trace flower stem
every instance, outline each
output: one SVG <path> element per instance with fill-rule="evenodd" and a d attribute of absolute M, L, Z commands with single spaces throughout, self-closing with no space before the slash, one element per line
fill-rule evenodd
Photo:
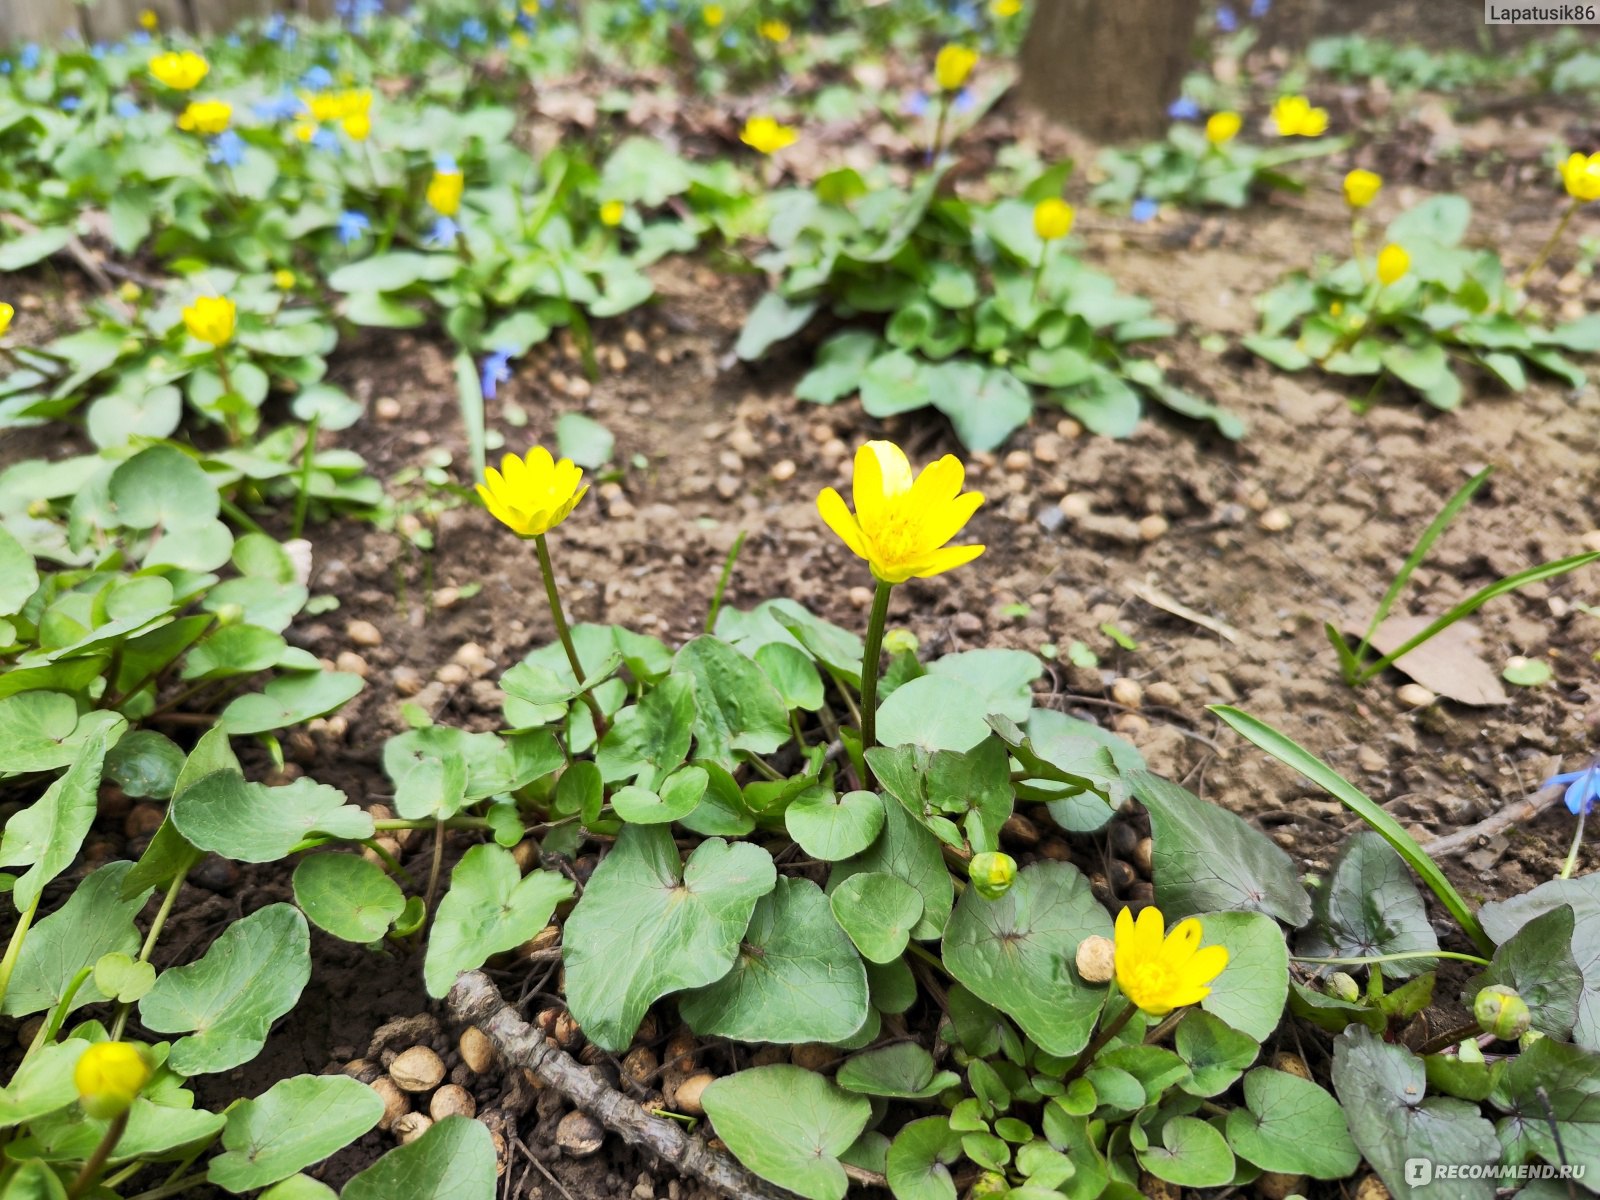
<path fill-rule="evenodd" d="M 1588 804 L 1582 804 L 1579 809 L 1578 820 L 1573 840 L 1567 857 L 1558 878 L 1563 879 L 1570 879 L 1576 866 L 1578 855 L 1583 836 L 1586 818 L 1588 810 Z"/>
<path fill-rule="evenodd" d="M 1517 292 L 1523 292 L 1532 276 L 1544 265 L 1562 237 L 1582 202 L 1574 198 L 1565 210 L 1556 227 L 1533 261 L 1519 278 L 1516 287 Z"/>
<path fill-rule="evenodd" d="M 533 538 L 556 633 L 565 651 L 577 685 L 582 688 L 585 683 L 585 676 L 562 607 L 545 534 L 538 534 Z M 607 724 L 598 701 L 591 691 L 585 690 L 581 694 L 592 714 L 597 741 L 607 733 Z"/>
<path fill-rule="evenodd" d="M 944 141 L 950 108 L 950 93 L 942 91 L 934 138 L 930 147 L 928 158 L 928 163 L 930 167 L 935 165 L 943 149 Z"/>
<path fill-rule="evenodd" d="M 213 346 L 213 354 L 225 397 L 233 396 L 234 390 L 225 354 L 221 345 Z M 230 444 L 237 445 L 241 439 L 236 416 L 230 404 L 224 413 L 224 421 Z"/>
<path fill-rule="evenodd" d="M 1364 283 L 1370 282 L 1371 278 L 1365 261 L 1364 240 L 1362 234 L 1363 223 L 1358 212 L 1353 210 L 1351 216 L 1351 234 L 1353 255 Z"/>
<path fill-rule="evenodd" d="M 13 971 L 21 950 L 27 932 L 37 911 L 39 898 L 37 895 L 34 900 L 22 914 L 0 963 L 0 1002 L 5 997 Z"/>
<path fill-rule="evenodd" d="M 176 899 L 188 873 L 186 867 L 171 882 L 143 943 L 138 958 L 139 963 L 148 962 L 152 954 L 157 940 L 174 907 Z M 110 1040 L 121 1040 L 131 1007 L 130 1003 L 121 1003 L 118 1008 Z"/>
<path fill-rule="evenodd" d="M 86 1193 L 100 1175 L 126 1128 L 129 1113 L 125 1110 L 112 1120 L 105 1135 L 87 1161 L 67 1192 L 68 1200 L 77 1200 Z"/>
<path fill-rule="evenodd" d="M 881 662 L 881 652 L 891 592 L 893 584 L 878 579 L 869 621 L 861 674 L 861 713 L 860 717 L 861 739 L 861 750 L 867 783 L 870 787 L 874 779 L 871 767 L 865 765 L 865 755 L 876 743 L 876 699 Z"/>
<path fill-rule="evenodd" d="M 1116 1037 L 1139 1009 L 1129 1000 L 1120 1012 L 1109 1022 L 1104 1024 L 1097 1035 L 1080 1055 L 1075 1063 L 1062 1079 L 1063 1084 L 1071 1083 L 1085 1071 L 1099 1052 Z"/>

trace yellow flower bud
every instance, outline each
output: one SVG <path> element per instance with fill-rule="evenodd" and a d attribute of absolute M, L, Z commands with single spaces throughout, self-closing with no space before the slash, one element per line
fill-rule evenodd
<path fill-rule="evenodd" d="M 1493 985 L 1480 990 L 1475 997 L 1473 1007 L 1474 1017 L 1482 1031 L 1502 1040 L 1516 1040 L 1529 1030 L 1532 1015 L 1526 1002 L 1515 989 L 1504 985 Z"/>
<path fill-rule="evenodd" d="M 702 10 L 702 17 L 707 27 L 713 29 L 718 28 L 725 22 L 725 8 L 719 4 L 708 4 Z"/>
<path fill-rule="evenodd" d="M 600 209 L 600 218 L 603 224 L 609 227 L 617 227 L 622 223 L 626 215 L 626 206 L 623 201 L 614 199 L 604 202 Z"/>
<path fill-rule="evenodd" d="M 232 105 L 228 102 L 216 100 L 196 100 L 189 103 L 175 122 L 180 130 L 207 135 L 217 135 L 227 130 L 231 121 Z"/>
<path fill-rule="evenodd" d="M 5 336 L 14 317 L 15 309 L 10 303 L 0 302 L 0 336 Z"/>
<path fill-rule="evenodd" d="M 159 28 L 159 15 L 147 7 L 139 12 L 138 23 L 146 32 L 153 32 Z"/>
<path fill-rule="evenodd" d="M 1404 248 L 1392 243 L 1383 247 L 1378 256 L 1377 263 L 1377 277 L 1383 285 L 1390 285 L 1404 277 L 1410 269 L 1410 256 Z"/>
<path fill-rule="evenodd" d="M 1214 146 L 1221 146 L 1232 140 L 1239 132 L 1242 126 L 1242 119 L 1238 113 L 1230 111 L 1220 111 L 1208 118 L 1205 127 L 1205 134 L 1209 142 Z"/>
<path fill-rule="evenodd" d="M 138 284 L 130 280 L 122 282 L 118 287 L 117 294 L 124 303 L 133 304 L 139 301 L 143 295 L 143 290 Z"/>
<path fill-rule="evenodd" d="M 151 1067 L 139 1048 L 125 1042 L 104 1042 L 91 1045 L 78 1060 L 74 1073 L 74 1080 L 80 1104 L 85 1114 L 94 1119 L 111 1119 L 125 1113 L 152 1076 Z"/>
<path fill-rule="evenodd" d="M 963 45 L 952 43 L 944 46 L 937 55 L 935 65 L 936 80 L 940 88 L 947 92 L 957 91 L 963 87 L 980 58 L 977 52 Z"/>
<path fill-rule="evenodd" d="M 1364 208 L 1371 204 L 1383 186 L 1383 178 L 1376 173 L 1358 167 L 1344 176 L 1343 189 L 1346 202 L 1351 208 L 1358 209 Z"/>
<path fill-rule="evenodd" d="M 182 310 L 183 323 L 190 334 L 198 340 L 219 348 L 232 339 L 236 323 L 236 306 L 231 299 L 215 296 L 200 296 L 189 306 Z"/>
<path fill-rule="evenodd" d="M 1022 10 L 1023 5 L 1022 0 L 991 0 L 990 9 L 992 15 L 998 19 L 1007 19 L 1017 16 Z"/>
<path fill-rule="evenodd" d="M 1010 855 L 997 852 L 984 852 L 974 856 L 969 863 L 968 872 L 969 879 L 980 897 L 989 900 L 997 900 L 1009 890 L 1016 878 L 1017 864 Z"/>
<path fill-rule="evenodd" d="M 1328 114 L 1325 109 L 1312 106 L 1304 96 L 1292 95 L 1279 98 L 1272 108 L 1272 118 L 1278 135 L 1285 137 L 1296 136 L 1313 137 L 1322 135 L 1328 127 Z"/>
<path fill-rule="evenodd" d="M 780 45 L 786 43 L 792 35 L 791 27 L 787 22 L 780 19 L 769 19 L 761 22 L 758 30 L 761 37 L 770 42 Z"/>
<path fill-rule="evenodd" d="M 1585 156 L 1574 151 L 1559 169 L 1566 190 L 1571 197 L 1585 203 L 1600 200 L 1600 152 Z"/>
<path fill-rule="evenodd" d="M 274 272 L 273 279 L 275 286 L 279 289 L 285 291 L 291 290 L 296 286 L 297 280 L 293 271 L 285 268 L 280 268 Z"/>
<path fill-rule="evenodd" d="M 430 207 L 443 216 L 452 217 L 458 213 L 464 189 L 464 175 L 458 170 L 436 170 L 427 187 L 426 200 Z"/>
<path fill-rule="evenodd" d="M 886 652 L 892 656 L 904 653 L 914 653 L 919 649 L 920 643 L 916 635 L 907 629 L 901 628 L 887 630 L 884 637 L 883 647 Z"/>
<path fill-rule="evenodd" d="M 1063 238 L 1071 231 L 1075 218 L 1075 210 L 1072 205 L 1058 198 L 1051 197 L 1039 202 L 1035 207 L 1033 217 L 1035 231 L 1040 238 L 1046 241 L 1051 241 Z"/>
<path fill-rule="evenodd" d="M 371 119 L 369 113 L 362 111 L 350 113 L 342 119 L 341 125 L 346 135 L 356 142 L 365 141 L 371 133 Z"/>
<path fill-rule="evenodd" d="M 197 86 L 209 72 L 209 65 L 206 59 L 191 51 L 169 51 L 153 57 L 148 64 L 151 75 L 166 87 L 179 91 L 188 91 Z"/>
<path fill-rule="evenodd" d="M 782 124 L 770 116 L 758 116 L 748 119 L 741 133 L 741 141 L 764 155 L 771 155 L 793 144 L 797 139 L 797 133 L 793 128 Z"/>

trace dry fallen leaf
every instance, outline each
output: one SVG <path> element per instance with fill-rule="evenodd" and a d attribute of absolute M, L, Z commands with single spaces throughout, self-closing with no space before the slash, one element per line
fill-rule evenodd
<path fill-rule="evenodd" d="M 1395 661 L 1395 667 L 1435 693 L 1463 704 L 1478 706 L 1502 705 L 1509 701 L 1497 672 L 1485 658 L 1478 626 L 1461 620 Z M 1372 637 L 1371 646 L 1381 654 L 1389 654 L 1429 625 L 1433 618 L 1405 616 L 1387 618 Z M 1347 627 L 1345 632 L 1353 639 L 1359 639 L 1364 629 Z"/>

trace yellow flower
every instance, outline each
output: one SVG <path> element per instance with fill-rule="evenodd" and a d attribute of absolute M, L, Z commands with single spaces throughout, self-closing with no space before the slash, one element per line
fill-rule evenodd
<path fill-rule="evenodd" d="M 348 115 L 342 119 L 341 125 L 347 136 L 356 141 L 365 141 L 371 133 L 371 119 L 369 114 L 365 112 L 356 112 Z"/>
<path fill-rule="evenodd" d="M 426 201 L 435 211 L 444 216 L 452 217 L 458 213 L 464 188 L 464 175 L 458 170 L 436 170 L 427 186 Z"/>
<path fill-rule="evenodd" d="M 0 336 L 5 336 L 14 317 L 15 309 L 10 303 L 0 302 Z"/>
<path fill-rule="evenodd" d="M 1222 111 L 1210 115 L 1205 126 L 1205 134 L 1209 142 L 1215 146 L 1224 145 L 1236 137 L 1242 127 L 1242 119 L 1238 113 L 1230 111 Z"/>
<path fill-rule="evenodd" d="M 602 204 L 600 211 L 600 218 L 603 224 L 610 227 L 620 226 L 626 215 L 626 206 L 623 201 L 613 199 Z"/>
<path fill-rule="evenodd" d="M 191 51 L 168 51 L 152 57 L 148 64 L 151 75 L 164 85 L 177 91 L 190 91 L 208 75 L 209 65 L 206 59 Z"/>
<path fill-rule="evenodd" d="M 762 21 L 758 28 L 760 36 L 766 40 L 779 45 L 786 43 L 790 38 L 792 33 L 791 26 L 785 21 L 775 18 Z"/>
<path fill-rule="evenodd" d="M 520 537 L 530 538 L 545 533 L 561 523 L 573 510 L 588 490 L 588 484 L 582 484 L 583 472 L 569 459 L 553 460 L 549 450 L 535 445 L 524 460 L 513 454 L 504 456 L 499 472 L 491 467 L 486 470 L 486 481 L 475 488 L 490 513 Z"/>
<path fill-rule="evenodd" d="M 1072 205 L 1058 198 L 1048 198 L 1035 205 L 1033 217 L 1035 230 L 1039 237 L 1047 242 L 1066 237 L 1073 225 L 1075 217 L 1075 210 Z"/>
<path fill-rule="evenodd" d="M 1600 200 L 1600 152 L 1586 156 L 1575 151 L 1561 166 L 1560 172 L 1566 190 L 1571 197 L 1585 203 Z"/>
<path fill-rule="evenodd" d="M 793 144 L 797 139 L 797 133 L 793 128 L 782 124 L 770 116 L 758 116 L 748 119 L 741 133 L 741 141 L 764 155 L 771 155 Z"/>
<path fill-rule="evenodd" d="M 1325 109 L 1312 106 L 1304 96 L 1292 95 L 1279 98 L 1273 105 L 1272 118 L 1279 136 L 1288 137 L 1292 136 L 1315 137 L 1324 133 L 1328 125 L 1328 114 Z"/>
<path fill-rule="evenodd" d="M 139 12 L 138 23 L 145 31 L 153 32 L 158 29 L 160 23 L 158 14 L 147 7 Z"/>
<path fill-rule="evenodd" d="M 1158 909 L 1150 906 L 1142 910 L 1136 922 L 1128 908 L 1120 911 L 1115 924 L 1115 976 L 1119 987 L 1131 1003 L 1150 1016 L 1161 1017 L 1175 1009 L 1198 1003 L 1210 994 L 1210 985 L 1226 967 L 1229 955 L 1225 946 L 1215 945 L 1201 948 L 1202 928 L 1199 920 L 1191 917 L 1180 922 L 1169 935 L 1164 935 L 1164 920 Z"/>
<path fill-rule="evenodd" d="M 278 289 L 285 291 L 291 290 L 296 286 L 297 280 L 293 271 L 285 268 L 280 268 L 273 273 L 273 282 Z"/>
<path fill-rule="evenodd" d="M 1377 263 L 1377 277 L 1383 285 L 1393 284 L 1407 274 L 1410 268 L 1410 258 L 1406 250 L 1399 245 L 1391 243 L 1383 247 L 1378 256 Z"/>
<path fill-rule="evenodd" d="M 176 123 L 180 130 L 208 135 L 219 135 L 227 129 L 231 121 L 232 107 L 228 102 L 216 100 L 197 100 L 190 102 L 179 116 Z"/>
<path fill-rule="evenodd" d="M 706 26 L 713 29 L 718 28 L 725 22 L 725 8 L 719 4 L 708 4 L 702 10 L 702 17 Z"/>
<path fill-rule="evenodd" d="M 151 1067 L 140 1050 L 129 1043 L 112 1041 L 94 1044 L 83 1052 L 74 1069 L 74 1081 L 84 1113 L 94 1119 L 111 1119 L 125 1112 L 152 1077 Z"/>
<path fill-rule="evenodd" d="M 938 53 L 935 64 L 935 76 L 939 87 L 947 92 L 956 91 L 963 87 L 980 58 L 977 52 L 963 45 L 952 43 L 944 46 Z"/>
<path fill-rule="evenodd" d="M 1383 178 L 1376 173 L 1360 168 L 1348 172 L 1343 181 L 1343 190 L 1347 204 L 1354 209 L 1364 208 L 1371 204 L 1383 186 Z"/>
<path fill-rule="evenodd" d="M 853 483 L 854 515 L 849 511 L 838 491 L 829 486 L 819 494 L 817 504 L 822 519 L 845 543 L 851 551 L 868 562 L 876 579 L 898 584 L 912 578 L 928 578 L 970 562 L 986 550 L 982 545 L 950 546 L 946 545 L 967 523 L 985 498 L 978 492 L 960 493 L 964 482 L 964 466 L 949 454 L 926 467 L 914 480 L 906 455 L 897 445 L 886 441 L 869 441 L 856 452 Z"/>
<path fill-rule="evenodd" d="M 182 319 L 187 330 L 196 339 L 216 347 L 226 344 L 233 336 L 236 320 L 236 306 L 230 298 L 214 296 L 200 296 L 189 306 L 182 310 Z"/>
<path fill-rule="evenodd" d="M 999 19 L 1007 19 L 1017 16 L 1022 10 L 1023 5 L 1022 0 L 991 0 L 990 9 L 992 15 Z"/>

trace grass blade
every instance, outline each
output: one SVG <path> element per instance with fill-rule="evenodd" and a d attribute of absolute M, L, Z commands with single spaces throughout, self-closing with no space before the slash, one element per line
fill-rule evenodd
<path fill-rule="evenodd" d="M 1326 636 L 1335 649 L 1339 659 L 1342 677 L 1348 686 L 1354 687 L 1360 682 L 1361 672 L 1361 661 L 1357 654 L 1353 652 L 1347 640 L 1331 622 L 1324 622 L 1324 629 Z"/>
<path fill-rule="evenodd" d="M 1232 706 L 1215 705 L 1208 708 L 1249 742 L 1275 757 L 1327 791 L 1379 833 L 1415 871 L 1485 956 L 1493 953 L 1494 945 L 1465 901 L 1436 864 L 1394 818 L 1322 760 L 1273 727 Z"/>
<path fill-rule="evenodd" d="M 483 479 L 486 465 L 485 408 L 481 382 L 477 366 L 471 354 L 463 350 L 455 359 L 455 369 L 460 407 L 471 459 L 474 480 Z"/>
<path fill-rule="evenodd" d="M 1493 471 L 1493 466 L 1485 468 L 1469 480 L 1445 505 L 1423 533 L 1377 607 L 1368 628 L 1355 652 L 1356 661 L 1364 660 L 1371 639 L 1390 611 L 1412 576 L 1438 539 Z"/>

